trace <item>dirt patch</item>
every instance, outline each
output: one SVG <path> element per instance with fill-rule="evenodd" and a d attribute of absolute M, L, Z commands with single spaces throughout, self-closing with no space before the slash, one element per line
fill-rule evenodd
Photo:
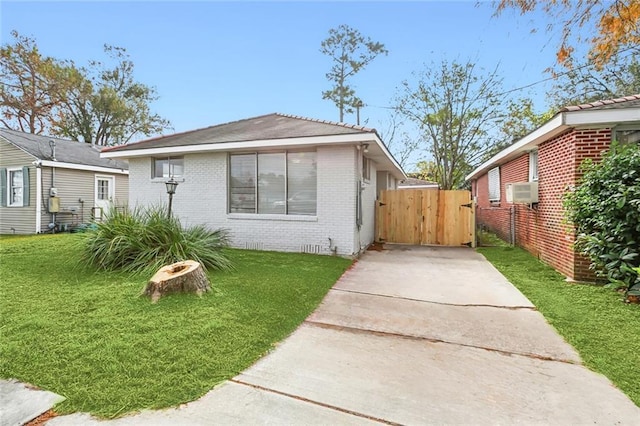
<path fill-rule="evenodd" d="M 32 420 L 24 424 L 26 425 L 23 426 L 42 426 L 48 421 L 57 416 L 59 415 L 53 411 L 55 410 L 49 410 Z"/>

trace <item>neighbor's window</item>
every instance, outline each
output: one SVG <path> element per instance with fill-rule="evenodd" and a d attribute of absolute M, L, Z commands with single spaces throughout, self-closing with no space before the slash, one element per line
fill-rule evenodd
<path fill-rule="evenodd" d="M 531 151 L 529 154 L 529 181 L 531 182 L 538 181 L 538 152 L 536 149 L 535 151 Z"/>
<path fill-rule="evenodd" d="M 621 143 L 640 143 L 640 128 L 630 128 L 628 129 L 614 129 L 612 135 L 612 139 Z"/>
<path fill-rule="evenodd" d="M 301 215 L 316 215 L 317 181 L 316 152 L 280 152 L 280 153 L 231 154 L 229 164 L 229 212 L 236 213 L 280 214 Z"/>
<path fill-rule="evenodd" d="M 489 169 L 488 176 L 489 201 L 500 201 L 500 178 L 499 167 L 497 167 L 490 170 Z"/>
<path fill-rule="evenodd" d="M 23 181 L 23 172 L 22 168 L 13 170 L 9 169 L 8 172 L 8 206 L 23 206 L 23 192 L 24 188 Z"/>
<path fill-rule="evenodd" d="M 105 179 L 97 179 L 96 198 L 99 200 L 109 200 L 109 180 Z"/>
<path fill-rule="evenodd" d="M 160 178 L 183 177 L 184 171 L 184 161 L 183 157 L 167 157 L 163 158 L 154 158 L 153 161 L 152 178 Z"/>

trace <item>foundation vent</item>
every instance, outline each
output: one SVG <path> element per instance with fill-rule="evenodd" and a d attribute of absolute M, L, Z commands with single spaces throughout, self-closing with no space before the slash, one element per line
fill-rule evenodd
<path fill-rule="evenodd" d="M 252 250 L 263 250 L 263 243 L 259 242 L 246 242 L 245 245 L 245 249 Z"/>
<path fill-rule="evenodd" d="M 306 244 L 308 245 L 302 245 L 300 250 L 302 253 L 319 254 L 322 252 L 322 246 L 320 245 Z"/>

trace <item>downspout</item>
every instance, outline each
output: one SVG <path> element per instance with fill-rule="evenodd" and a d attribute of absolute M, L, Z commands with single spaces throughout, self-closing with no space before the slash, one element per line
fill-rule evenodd
<path fill-rule="evenodd" d="M 51 148 L 51 153 L 52 161 L 55 162 L 56 160 L 56 146 L 55 142 L 52 138 L 49 142 L 49 144 Z M 55 183 L 55 167 L 53 164 L 51 167 L 51 184 L 50 188 L 56 188 Z M 53 227 L 54 232 L 55 232 L 56 214 L 57 213 L 50 213 L 51 215 Z M 52 196 L 51 192 L 49 196 Z"/>
<path fill-rule="evenodd" d="M 36 234 L 41 233 L 42 207 L 42 173 L 41 164 L 39 161 L 36 165 L 36 220 L 35 224 L 36 230 L 35 228 Z"/>

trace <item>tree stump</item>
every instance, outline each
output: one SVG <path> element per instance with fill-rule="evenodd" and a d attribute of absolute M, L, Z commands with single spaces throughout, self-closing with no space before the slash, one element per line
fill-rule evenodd
<path fill-rule="evenodd" d="M 181 292 L 185 293 L 189 292 L 201 295 L 206 292 L 211 290 L 210 283 L 200 263 L 192 260 L 187 260 L 168 265 L 163 267 L 156 272 L 146 286 L 142 294 L 145 296 L 151 296 L 152 303 L 156 303 L 160 297 L 166 294 L 171 293 Z"/>

